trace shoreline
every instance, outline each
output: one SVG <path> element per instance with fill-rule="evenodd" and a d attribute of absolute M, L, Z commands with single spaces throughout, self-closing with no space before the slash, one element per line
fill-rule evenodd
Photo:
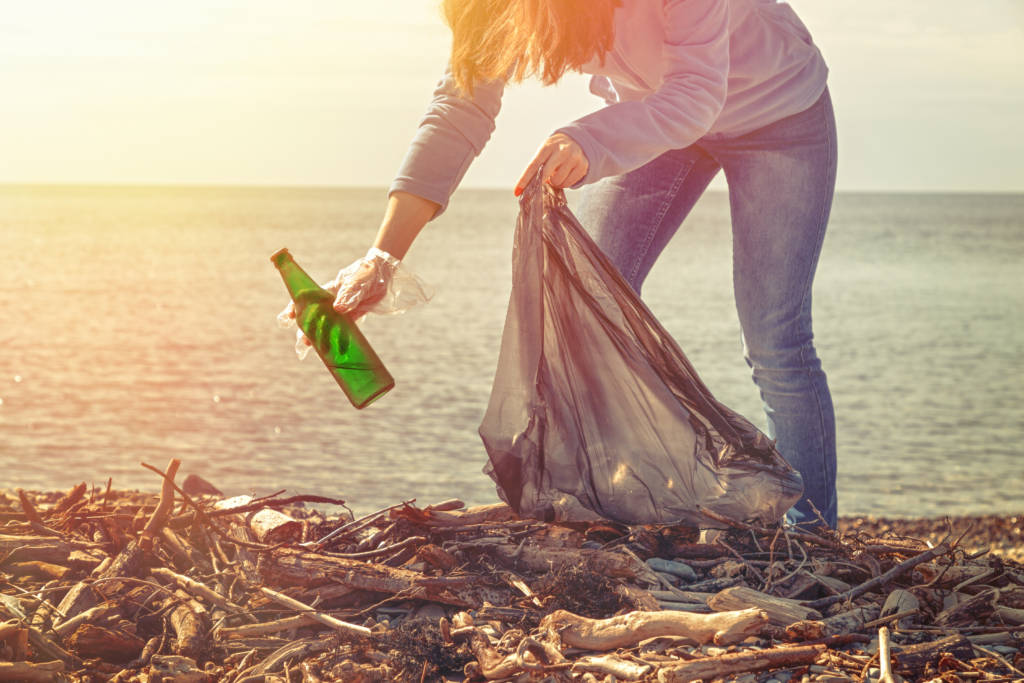
<path fill-rule="evenodd" d="M 860 515 L 840 515 L 836 531 L 843 535 L 862 535 L 873 538 L 890 537 L 920 540 L 934 545 L 939 543 L 948 535 L 971 553 L 986 550 L 997 556 L 1024 563 L 1024 509 L 1020 512 L 993 514 L 960 514 L 918 517 L 864 514 Z M 35 500 L 46 503 L 55 503 L 68 493 L 64 490 L 22 489 Z M 16 503 L 19 489 L 0 488 L 0 507 Z M 122 489 L 111 489 L 108 495 L 159 495 L 158 490 Z M 0 525 L 6 522 L 8 518 L 0 511 Z M 103 495 L 95 489 L 92 495 Z"/>
<path fill-rule="evenodd" d="M 917 539 L 936 544 L 949 534 L 953 540 L 960 539 L 961 546 L 975 552 L 988 548 L 992 554 L 1024 563 L 1024 513 L 999 515 L 949 515 L 941 517 L 909 518 L 900 518 L 870 515 L 839 517 L 838 532 L 845 534 L 861 534 L 872 537 L 892 536 Z"/>
<path fill-rule="evenodd" d="M 886 534 L 919 539 L 936 543 L 948 532 L 956 537 L 964 534 L 964 541 L 973 544 L 991 543 L 1001 549 L 1024 549 L 1024 507 L 1020 511 L 1000 513 L 965 513 L 942 515 L 904 516 L 885 514 L 840 514 L 836 531 L 843 533 L 864 533 L 875 537 Z M 18 487 L 0 487 L 0 505 L 5 497 L 17 502 L 19 489 L 43 502 L 55 502 L 68 493 L 67 489 L 42 489 Z M 108 495 L 159 495 L 159 489 L 127 489 L 111 488 Z M 95 486 L 92 495 L 104 495 Z M 199 489 L 198 493 L 213 492 L 215 488 L 211 486 L 209 491 Z M 496 499 L 491 503 L 501 502 Z M 186 485 L 186 493 L 190 493 Z"/>
<path fill-rule="evenodd" d="M 543 669 L 552 681 L 599 680 L 594 674 L 650 683 L 701 679 L 829 683 L 882 678 L 887 670 L 909 681 L 933 680 L 946 670 L 1008 681 L 1019 669 L 1024 636 L 1024 564 L 1019 562 L 1024 515 L 992 515 L 915 519 L 843 517 L 837 530 L 758 526 L 715 516 L 728 525 L 707 542 L 694 525 L 627 526 L 610 522 L 550 524 L 517 517 L 504 503 L 471 507 L 455 499 L 421 507 L 405 501 L 355 520 L 349 512 L 326 515 L 318 508 L 343 502 L 314 495 L 221 498 L 192 478 L 176 486 L 177 460 L 169 464 L 160 493 L 91 489 L 82 483 L 65 492 L 0 491 L 0 680 L 132 682 L 160 680 L 225 681 L 287 680 L 302 669 L 302 680 L 401 681 L 472 681 L 523 678 Z"/>

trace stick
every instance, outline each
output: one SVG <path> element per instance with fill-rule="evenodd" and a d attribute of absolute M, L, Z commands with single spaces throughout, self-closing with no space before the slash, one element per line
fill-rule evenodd
<path fill-rule="evenodd" d="M 56 504 L 53 509 L 52 515 L 61 515 L 68 511 L 84 497 L 85 491 L 89 487 L 83 482 L 74 487 L 63 497 Z"/>
<path fill-rule="evenodd" d="M 891 665 L 891 650 L 890 635 L 888 627 L 884 626 L 879 628 L 879 668 L 880 672 L 879 677 L 879 683 L 895 683 Z"/>
<path fill-rule="evenodd" d="M 328 541 L 340 534 L 350 531 L 355 531 L 367 525 L 382 515 L 387 513 L 392 510 L 400 508 L 414 501 L 414 499 L 400 504 L 387 507 L 357 520 L 342 525 L 318 540 L 299 544 L 300 547 L 307 548 L 318 548 Z"/>
<path fill-rule="evenodd" d="M 836 603 L 853 599 L 887 583 L 918 565 L 936 558 L 949 552 L 950 546 L 944 541 L 935 547 L 899 564 L 883 574 L 839 595 L 828 596 L 814 601 L 803 603 L 808 607 L 816 609 L 824 608 Z"/>
<path fill-rule="evenodd" d="M 720 656 L 697 659 L 677 666 L 665 667 L 659 670 L 658 683 L 683 683 L 703 679 L 719 679 L 731 674 L 753 672 L 773 668 L 786 668 L 813 663 L 827 648 L 823 645 L 786 648 L 779 648 L 726 654 Z"/>
<path fill-rule="evenodd" d="M 307 614 L 303 614 L 284 618 L 278 620 L 234 627 L 226 627 L 216 630 L 219 637 L 226 638 L 242 638 L 265 635 L 291 629 L 319 623 L 315 618 Z"/>
<path fill-rule="evenodd" d="M 385 554 L 405 548 L 411 545 L 421 545 L 426 544 L 427 538 L 420 536 L 410 536 L 399 542 L 380 548 L 363 552 L 351 553 L 333 553 L 325 551 L 326 554 L 332 557 L 347 559 L 363 559 L 377 556 Z"/>
<path fill-rule="evenodd" d="M 35 508 L 28 498 L 24 491 L 20 487 L 16 491 L 19 497 L 20 503 L 26 519 L 30 523 L 34 522 L 41 525 L 43 524 L 42 520 Z"/>
<path fill-rule="evenodd" d="M 279 544 L 273 546 L 242 541 L 233 539 L 212 520 L 209 517 L 206 511 L 172 481 L 169 483 L 174 492 L 182 496 L 184 503 L 194 508 L 196 512 L 194 520 L 203 521 L 207 522 L 212 530 L 220 536 L 236 545 L 262 551 L 268 551 L 279 547 L 284 544 Z M 162 476 L 165 476 L 158 469 L 146 463 L 139 463 L 144 467 Z M 170 521 L 176 522 L 180 517 Z M 165 477 L 165 484 L 168 482 Z"/>
<path fill-rule="evenodd" d="M 1024 672 L 1023 672 L 1015 667 L 1005 658 L 998 653 L 980 646 L 976 644 L 972 644 L 973 648 L 984 655 L 992 657 L 999 661 L 1011 671 L 1018 675 L 1024 677 Z"/>
<path fill-rule="evenodd" d="M 863 625 L 866 628 L 870 628 L 887 624 L 892 621 L 901 619 L 905 617 L 914 615 L 919 612 L 919 608 L 914 608 L 884 616 L 868 622 Z"/>
<path fill-rule="evenodd" d="M 287 662 L 297 658 L 302 659 L 319 652 L 332 648 L 332 642 L 307 639 L 286 644 L 272 653 L 262 662 L 239 673 L 234 683 L 252 683 L 261 682 L 271 677 L 266 675 L 276 670 L 280 667 L 287 667 Z M 291 678 L 286 675 L 285 680 Z"/>
<path fill-rule="evenodd" d="M 81 660 L 75 655 L 65 650 L 36 628 L 27 626 L 29 640 L 37 653 L 44 655 L 52 659 L 60 660 L 66 664 L 77 667 L 81 664 Z"/>
<path fill-rule="evenodd" d="M 236 514 L 241 514 L 266 508 L 274 508 L 285 507 L 294 503 L 305 502 L 322 503 L 341 506 L 345 504 L 345 500 L 313 495 L 298 495 L 287 498 L 275 500 L 260 498 L 241 506 L 236 507 L 212 510 L 205 513 L 207 517 L 211 518 Z"/>
<path fill-rule="evenodd" d="M 139 543 L 140 547 L 147 552 L 152 550 L 153 539 L 167 522 L 174 505 L 175 488 L 174 479 L 181 463 L 178 459 L 172 457 L 163 475 L 164 479 L 158 504 L 143 530 Z"/>
<path fill-rule="evenodd" d="M 236 613 L 241 613 L 247 610 L 230 601 L 205 585 L 190 578 L 176 573 L 166 568 L 152 568 L 150 574 L 175 582 L 190 593 L 224 609 Z"/>
<path fill-rule="evenodd" d="M 78 626 L 94 618 L 115 610 L 116 608 L 106 604 L 92 607 L 61 623 L 52 629 L 54 633 L 62 637 L 69 635 L 75 631 Z"/>
<path fill-rule="evenodd" d="M 299 585 L 310 589 L 329 583 L 340 583 L 352 588 L 413 598 L 461 607 L 480 607 L 485 600 L 495 603 L 495 588 L 483 586 L 469 577 L 462 578 L 455 584 L 451 581 L 440 582 L 413 570 L 356 560 L 351 560 L 289 549 L 281 549 L 274 552 L 264 570 L 263 580 L 272 585 L 282 586 Z"/>
<path fill-rule="evenodd" d="M 371 629 L 341 621 L 327 614 L 314 610 L 311 606 L 265 587 L 261 587 L 260 591 L 276 602 L 294 609 L 307 612 L 309 616 L 321 623 L 337 630 L 351 634 L 365 637 L 371 635 Z"/>

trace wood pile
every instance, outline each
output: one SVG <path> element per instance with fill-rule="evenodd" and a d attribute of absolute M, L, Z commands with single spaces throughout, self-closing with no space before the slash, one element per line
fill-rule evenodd
<path fill-rule="evenodd" d="M 756 526 L 708 514 L 708 532 L 684 526 L 628 527 L 612 523 L 555 524 L 517 518 L 504 504 L 466 508 L 458 500 L 420 507 L 411 500 L 357 519 L 348 513 L 326 515 L 323 509 L 344 509 L 343 501 L 311 496 L 224 499 L 192 476 L 178 487 L 176 459 L 164 470 L 160 494 L 90 489 L 84 483 L 62 494 L 0 492 L 0 681 L 232 682 L 283 681 L 695 681 L 1007 681 L 1024 679 L 1024 565 L 970 544 L 970 535 L 950 533 L 933 543 L 891 533 L 879 535 L 847 525 L 846 531 Z"/>

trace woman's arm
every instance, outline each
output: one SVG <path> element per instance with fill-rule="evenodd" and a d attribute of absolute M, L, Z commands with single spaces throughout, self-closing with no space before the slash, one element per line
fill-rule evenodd
<path fill-rule="evenodd" d="M 434 217 L 441 207 L 438 203 L 408 192 L 394 191 L 389 196 L 384 217 L 380 226 L 373 246 L 386 252 L 398 259 L 403 259 L 416 237 L 428 221 Z"/>
<path fill-rule="evenodd" d="M 334 308 L 359 317 L 388 295 L 399 260 L 404 259 L 412 244 L 426 224 L 441 213 L 471 162 L 483 148 L 494 129 L 494 122 L 499 110 L 504 82 L 479 83 L 471 97 L 460 93 L 449 71 L 435 89 L 433 99 L 409 147 L 405 158 L 389 190 L 386 208 L 371 251 L 363 258 L 341 271 L 333 283 L 336 296 Z"/>
<path fill-rule="evenodd" d="M 664 51 L 666 66 L 663 81 L 656 91 L 639 101 L 628 101 L 611 104 L 556 131 L 573 139 L 581 148 L 588 162 L 588 169 L 582 183 L 590 183 L 607 176 L 620 174 L 638 167 L 669 150 L 688 146 L 704 135 L 714 123 L 725 103 L 730 62 L 729 47 L 729 3 L 721 0 L 665 0 L 665 24 Z"/>
<path fill-rule="evenodd" d="M 461 92 L 449 70 L 437 85 L 431 102 L 409 146 L 405 157 L 389 190 L 389 196 L 402 191 L 434 202 L 437 209 L 432 219 L 444 211 L 450 197 L 460 182 L 471 163 L 485 146 L 495 128 L 495 120 L 499 112 L 504 88 L 504 81 L 477 83 L 471 96 Z"/>
<path fill-rule="evenodd" d="M 335 295 L 334 308 L 357 319 L 369 312 L 379 302 L 387 296 L 400 261 L 406 254 L 413 241 L 424 226 L 437 212 L 440 207 L 436 202 L 405 192 L 393 192 L 389 197 L 385 213 L 373 246 L 367 255 L 341 270 L 336 279 L 323 286 Z M 394 312 L 402 310 L 416 303 L 428 301 L 431 295 L 419 280 L 407 273 L 406 278 L 406 295 L 401 305 L 392 300 L 383 312 Z M 278 319 L 295 319 L 294 305 L 290 302 Z M 300 333 L 300 343 L 308 346 L 312 343 Z M 300 355 L 305 355 L 300 344 Z M 416 285 L 409 288 L 409 281 Z"/>

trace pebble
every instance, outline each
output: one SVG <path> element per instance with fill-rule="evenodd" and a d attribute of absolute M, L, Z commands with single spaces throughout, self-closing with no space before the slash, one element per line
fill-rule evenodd
<path fill-rule="evenodd" d="M 648 566 L 655 571 L 670 574 L 688 582 L 693 582 L 697 580 L 697 573 L 688 565 L 681 562 L 654 557 L 647 560 Z"/>
<path fill-rule="evenodd" d="M 664 600 L 659 599 L 658 603 L 662 610 L 679 611 L 695 613 L 711 613 L 712 610 L 705 604 L 685 603 L 676 601 Z"/>
<path fill-rule="evenodd" d="M 1011 646 L 999 645 L 995 645 L 990 647 L 991 649 L 1001 654 L 1016 655 L 1019 651 L 1018 649 Z"/>
<path fill-rule="evenodd" d="M 447 616 L 446 610 L 440 605 L 436 603 L 432 603 L 428 602 L 413 611 L 411 618 L 426 620 L 436 625 L 441 618 Z"/>

